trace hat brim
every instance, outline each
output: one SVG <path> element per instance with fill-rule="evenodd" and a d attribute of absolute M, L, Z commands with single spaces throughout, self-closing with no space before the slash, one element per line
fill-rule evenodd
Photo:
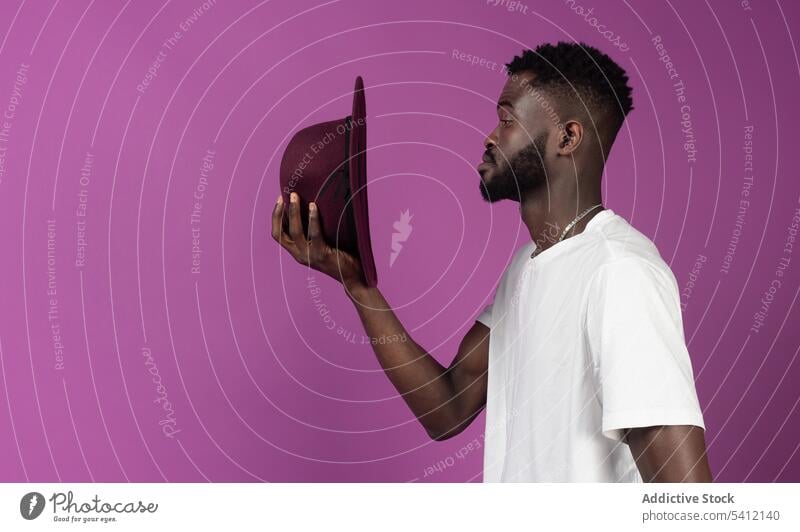
<path fill-rule="evenodd" d="M 352 111 L 352 129 L 350 133 L 349 160 L 349 174 L 352 208 L 355 225 L 358 251 L 361 264 L 367 286 L 373 287 L 377 285 L 377 274 L 371 244 L 367 187 L 366 150 L 366 107 L 363 80 L 359 75 L 355 83 Z"/>

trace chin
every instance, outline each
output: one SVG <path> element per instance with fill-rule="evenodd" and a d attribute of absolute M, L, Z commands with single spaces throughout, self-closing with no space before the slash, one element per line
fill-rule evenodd
<path fill-rule="evenodd" d="M 499 194 L 492 190 L 492 187 L 488 185 L 486 181 L 482 178 L 479 185 L 479 189 L 481 196 L 486 202 L 490 203 L 494 203 L 503 199 Z"/>

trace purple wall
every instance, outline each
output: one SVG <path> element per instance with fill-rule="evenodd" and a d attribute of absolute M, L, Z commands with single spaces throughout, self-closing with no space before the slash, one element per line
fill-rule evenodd
<path fill-rule="evenodd" d="M 476 170 L 485 134 L 495 125 L 495 101 L 505 79 L 499 67 L 523 49 L 556 40 L 583 40 L 609 53 L 631 75 L 635 107 L 613 149 L 604 182 L 605 203 L 653 239 L 672 268 L 683 294 L 685 329 L 705 416 L 711 465 L 717 481 L 800 481 L 798 377 L 800 250 L 785 247 L 799 215 L 796 136 L 800 71 L 796 46 L 800 8 L 796 2 L 657 1 L 653 2 L 345 1 L 162 1 L 8 0 L 0 5 L 0 225 L 2 229 L 0 351 L 0 481 L 481 481 L 483 414 L 464 434 L 445 442 L 431 442 L 382 372 L 352 306 L 337 283 L 298 266 L 269 236 L 269 216 L 277 193 L 280 156 L 295 129 L 348 114 L 354 77 L 363 75 L 367 93 L 371 224 L 381 289 L 415 340 L 448 365 L 462 337 L 492 293 L 512 253 L 529 237 L 510 201 L 489 207 L 480 197 Z M 390 267 L 393 225 L 407 209 L 413 229 Z M 660 59 L 659 42 L 671 59 L 674 73 Z M 483 65 L 459 59 L 459 54 L 476 54 Z"/>

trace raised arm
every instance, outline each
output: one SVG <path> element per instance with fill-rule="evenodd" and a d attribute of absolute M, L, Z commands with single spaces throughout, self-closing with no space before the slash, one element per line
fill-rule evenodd
<path fill-rule="evenodd" d="M 452 437 L 465 429 L 485 405 L 486 398 L 489 337 L 489 328 L 476 321 L 462 340 L 455 358 L 447 369 L 441 365 L 409 336 L 377 288 L 370 288 L 358 283 L 350 283 L 345 287 L 356 307 L 369 337 L 380 339 L 402 338 L 400 341 L 378 341 L 373 344 L 374 351 L 387 376 L 433 439 L 442 440 Z"/>
<path fill-rule="evenodd" d="M 281 226 L 284 206 L 280 200 L 276 203 L 272 217 L 272 236 L 299 262 L 328 275 L 342 283 L 348 296 L 355 305 L 379 361 L 386 374 L 431 438 L 442 441 L 464 430 L 486 404 L 489 328 L 477 321 L 467 332 L 451 365 L 445 368 L 411 338 L 390 307 L 377 287 L 367 287 L 364 282 L 360 264 L 357 258 L 329 246 L 322 237 L 320 215 L 313 203 L 309 205 L 308 237 L 304 236 L 299 211 L 299 199 L 294 192 L 289 208 L 289 234 L 284 233 Z"/>

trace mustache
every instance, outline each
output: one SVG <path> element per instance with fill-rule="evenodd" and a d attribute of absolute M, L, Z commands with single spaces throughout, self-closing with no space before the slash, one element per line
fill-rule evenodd
<path fill-rule="evenodd" d="M 482 160 L 487 163 L 495 164 L 495 161 L 493 156 L 490 151 L 485 151 L 482 157 Z"/>

